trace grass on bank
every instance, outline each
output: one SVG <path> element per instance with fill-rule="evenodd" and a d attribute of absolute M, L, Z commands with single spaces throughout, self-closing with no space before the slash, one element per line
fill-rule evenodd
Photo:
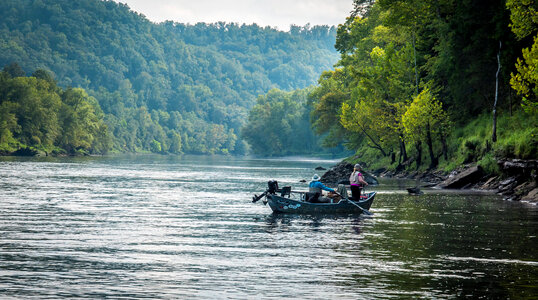
<path fill-rule="evenodd" d="M 482 166 L 487 173 L 492 174 L 500 173 L 496 160 L 503 158 L 538 159 L 538 115 L 519 110 L 510 115 L 507 111 L 500 115 L 497 120 L 497 142 L 492 143 L 492 114 L 483 114 L 464 126 L 454 128 L 448 138 L 448 160 L 444 159 L 441 152 L 441 144 L 437 141 L 434 147 L 434 151 L 439 160 L 438 169 L 449 172 L 465 164 L 476 164 Z M 396 163 L 391 163 L 391 156 L 383 157 L 377 150 L 364 145 L 357 152 L 354 157 L 349 159 L 350 163 L 360 162 L 365 164 L 368 170 L 373 170 L 384 168 L 394 171 L 398 165 L 399 152 L 396 153 Z M 408 156 L 414 160 L 406 167 L 407 172 L 417 170 L 415 160 L 417 153 L 413 145 L 407 145 Z M 430 164 L 427 147 L 423 142 L 422 163 L 418 171 L 426 171 Z"/>

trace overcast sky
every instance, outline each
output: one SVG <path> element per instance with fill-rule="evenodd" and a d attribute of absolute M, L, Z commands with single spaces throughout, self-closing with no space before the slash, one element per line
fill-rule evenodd
<path fill-rule="evenodd" d="M 233 22 L 250 24 L 255 23 L 261 26 L 269 25 L 285 31 L 289 30 L 289 24 L 302 25 L 309 23 L 313 25 L 337 25 L 343 23 L 352 9 L 352 0 L 219 0 L 114 0 L 118 2 L 125 3 L 133 10 L 143 14 L 151 21 L 160 22 L 167 20 L 193 24 L 200 22 L 213 23 L 219 21 Z"/>

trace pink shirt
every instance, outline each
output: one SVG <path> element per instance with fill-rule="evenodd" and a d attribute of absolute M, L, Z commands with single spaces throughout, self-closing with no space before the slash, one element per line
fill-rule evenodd
<path fill-rule="evenodd" d="M 360 186 L 359 177 L 359 176 L 363 176 L 361 175 L 363 174 L 357 171 L 355 171 L 350 175 L 349 182 L 350 180 L 350 185 L 356 186 Z"/>

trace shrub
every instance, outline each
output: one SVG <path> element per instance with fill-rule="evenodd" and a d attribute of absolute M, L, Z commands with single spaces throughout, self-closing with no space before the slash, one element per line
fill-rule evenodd
<path fill-rule="evenodd" d="M 161 143 L 156 140 L 153 140 L 150 145 L 150 148 L 151 152 L 158 153 L 160 153 L 162 150 Z"/>
<path fill-rule="evenodd" d="M 472 162 L 477 160 L 486 149 L 484 140 L 479 138 L 480 137 L 472 136 L 464 139 L 460 147 L 460 152 L 463 157 L 463 163 L 467 163 Z"/>
<path fill-rule="evenodd" d="M 536 158 L 538 151 L 538 142 L 537 138 L 538 134 L 538 128 L 534 127 L 530 127 L 519 131 L 515 131 L 511 134 L 506 136 L 506 138 L 501 139 L 495 148 L 495 153 L 497 156 L 518 158 L 526 159 Z"/>
<path fill-rule="evenodd" d="M 33 135 L 35 136 L 32 136 L 30 140 L 30 144 L 33 146 L 37 146 L 41 144 L 41 139 L 37 136 Z"/>
<path fill-rule="evenodd" d="M 500 169 L 497 163 L 497 159 L 495 159 L 494 155 L 490 153 L 484 155 L 478 162 L 477 164 L 482 167 L 487 174 L 500 174 Z"/>

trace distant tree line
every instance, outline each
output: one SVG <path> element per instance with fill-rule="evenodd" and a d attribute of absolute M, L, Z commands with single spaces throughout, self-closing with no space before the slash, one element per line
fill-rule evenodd
<path fill-rule="evenodd" d="M 57 81 L 57 86 L 82 88 L 99 103 L 111 138 L 111 151 L 145 151 L 179 153 L 245 153 L 249 147 L 238 135 L 258 97 L 275 88 L 286 90 L 301 89 L 314 84 L 321 71 L 330 68 L 339 58 L 333 47 L 337 28 L 325 26 L 292 26 L 290 32 L 282 32 L 270 27 L 221 22 L 212 24 L 199 23 L 192 25 L 170 22 L 155 24 L 126 6 L 113 1 L 87 0 L 6 0 L 0 2 L 0 67 L 17 62 L 27 75 L 36 70 L 47 70 Z"/>
<path fill-rule="evenodd" d="M 265 95 L 259 96 L 256 104 L 249 113 L 248 121 L 242 130 L 242 136 L 251 146 L 254 153 L 271 156 L 274 155 L 293 155 L 309 153 L 320 153 L 324 151 L 321 145 L 319 137 L 315 135 L 310 126 L 310 116 L 311 108 L 308 104 L 308 93 L 312 90 L 310 89 L 298 90 L 291 92 L 287 92 L 276 89 L 271 90 Z"/>

